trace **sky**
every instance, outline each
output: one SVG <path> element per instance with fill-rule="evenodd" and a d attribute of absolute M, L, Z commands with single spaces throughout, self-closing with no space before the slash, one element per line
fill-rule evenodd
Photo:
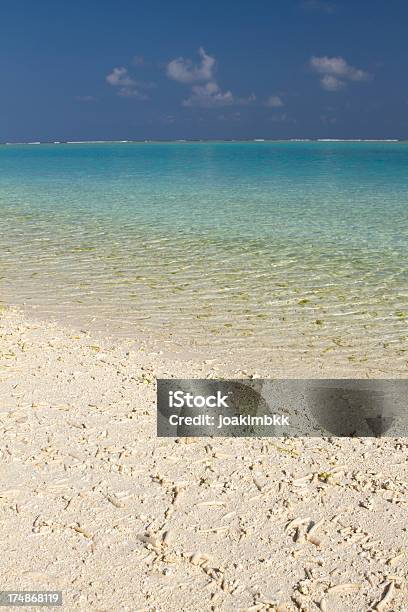
<path fill-rule="evenodd" d="M 408 3 L 403 0 L 18 0 L 2 0 L 0 4 L 0 142 L 74 140 L 228 138 L 408 138 Z"/>

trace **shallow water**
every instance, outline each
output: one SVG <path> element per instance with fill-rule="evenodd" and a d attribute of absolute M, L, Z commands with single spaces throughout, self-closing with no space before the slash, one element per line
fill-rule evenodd
<path fill-rule="evenodd" d="M 140 143 L 20 146 L 0 146 L 1 292 L 6 303 L 32 306 L 42 314 L 104 326 L 110 333 L 130 336 L 141 332 L 223 350 L 280 349 L 295 355 L 317 352 L 342 351 L 348 359 L 375 360 L 392 349 L 393 354 L 405 359 L 408 307 L 408 144 L 402 143 Z"/>

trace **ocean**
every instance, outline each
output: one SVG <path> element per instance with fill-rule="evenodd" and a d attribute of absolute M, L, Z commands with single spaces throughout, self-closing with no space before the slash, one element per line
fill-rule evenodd
<path fill-rule="evenodd" d="M 233 354 L 233 350 L 299 356 L 338 354 L 342 360 L 375 362 L 383 356 L 406 361 L 408 308 L 408 144 L 376 142 L 262 142 L 104 143 L 0 146 L 1 299 L 4 303 L 23 307 L 39 316 L 105 329 L 109 334 L 137 338 L 138 334 Z"/>

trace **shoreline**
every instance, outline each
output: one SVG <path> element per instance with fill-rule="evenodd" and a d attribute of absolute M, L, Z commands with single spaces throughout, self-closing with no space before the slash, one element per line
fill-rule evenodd
<path fill-rule="evenodd" d="M 13 303 L 0 305 L 0 315 L 7 312 L 9 316 L 20 317 L 36 325 L 45 326 L 50 325 L 64 330 L 72 335 L 88 336 L 103 344 L 107 342 L 113 345 L 125 345 L 129 348 L 143 347 L 143 351 L 154 353 L 164 361 L 176 360 L 186 364 L 194 363 L 199 366 L 206 363 L 213 365 L 207 370 L 213 378 L 246 378 L 250 377 L 269 378 L 405 378 L 407 365 L 404 349 L 394 342 L 387 342 L 387 348 L 382 350 L 379 344 L 377 354 L 367 339 L 365 343 L 360 339 L 345 339 L 341 342 L 337 342 L 334 334 L 327 334 L 327 338 L 317 336 L 305 338 L 299 330 L 298 340 L 284 338 L 280 330 L 270 343 L 266 339 L 261 347 L 255 347 L 254 338 L 241 337 L 239 342 L 229 345 L 230 336 L 221 344 L 218 336 L 201 334 L 190 338 L 190 330 L 150 328 L 124 321 L 120 325 L 114 320 L 104 318 L 103 313 L 96 315 L 80 315 L 68 306 L 58 311 L 54 309 L 47 310 L 43 306 Z"/>
<path fill-rule="evenodd" d="M 14 308 L 0 311 L 1 385 L 0 413 L 2 477 L 0 496 L 2 557 L 0 575 L 5 589 L 62 589 L 64 605 L 71 609 L 160 610 L 164 609 L 239 610 L 373 610 L 387 591 L 392 590 L 391 610 L 403 610 L 408 572 L 406 514 L 408 503 L 408 440 L 387 438 L 212 439 L 165 439 L 155 437 L 155 377 L 202 378 L 237 377 L 238 365 L 173 353 L 161 353 L 142 342 L 108 340 L 53 323 L 30 319 Z M 269 376 L 278 375 L 284 364 L 269 369 Z"/>

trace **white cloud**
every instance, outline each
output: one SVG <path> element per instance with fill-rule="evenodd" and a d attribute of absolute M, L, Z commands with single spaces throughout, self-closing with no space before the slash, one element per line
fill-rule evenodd
<path fill-rule="evenodd" d="M 268 107 L 272 108 L 276 108 L 284 106 L 284 103 L 281 97 L 277 95 L 271 95 L 267 100 L 265 104 Z"/>
<path fill-rule="evenodd" d="M 327 91 L 338 91 L 344 88 L 345 86 L 345 82 L 332 75 L 327 74 L 322 77 L 320 81 L 321 85 L 321 87 Z"/>
<path fill-rule="evenodd" d="M 201 46 L 198 52 L 202 61 L 199 65 L 193 64 L 192 60 L 180 57 L 171 61 L 167 66 L 166 72 L 168 77 L 180 83 L 191 85 L 191 93 L 189 97 L 182 102 L 183 106 L 188 107 L 200 107 L 207 108 L 249 104 L 256 99 L 254 94 L 246 98 L 236 98 L 230 90 L 222 91 L 218 84 L 214 78 L 214 73 L 216 65 L 216 59 L 206 53 L 206 52 Z M 192 84 L 201 82 L 203 84 Z"/>
<path fill-rule="evenodd" d="M 370 78 L 369 73 L 361 69 L 355 67 L 347 63 L 345 59 L 339 56 L 335 57 L 322 56 L 320 57 L 313 56 L 310 61 L 310 65 L 315 72 L 322 75 L 320 82 L 323 89 L 330 91 L 337 91 L 345 87 L 345 81 L 364 81 Z"/>
<path fill-rule="evenodd" d="M 206 108 L 239 105 L 246 105 L 256 100 L 256 98 L 254 94 L 246 98 L 238 98 L 234 96 L 230 90 L 223 93 L 215 81 L 211 81 L 203 85 L 196 85 L 192 87 L 192 93 L 190 97 L 183 101 L 183 106 L 188 107 L 202 107 Z"/>
<path fill-rule="evenodd" d="M 204 81 L 210 81 L 213 77 L 213 73 L 215 69 L 216 62 L 215 58 L 207 54 L 201 46 L 198 51 L 201 61 L 200 65 L 195 65 L 191 60 L 180 57 L 173 60 L 168 63 L 166 72 L 168 77 L 181 83 L 190 83 Z"/>
<path fill-rule="evenodd" d="M 190 97 L 183 101 L 183 106 L 190 107 L 194 106 L 207 107 L 228 106 L 234 103 L 234 99 L 231 91 L 222 92 L 216 82 L 211 81 L 201 86 L 197 85 L 192 87 L 192 93 Z"/>
<path fill-rule="evenodd" d="M 142 100 L 147 100 L 148 96 L 142 91 L 154 87 L 154 83 L 146 83 L 141 81 L 137 81 L 129 75 L 128 69 L 124 67 L 115 67 L 110 74 L 106 75 L 106 80 L 109 85 L 118 88 L 118 95 L 124 97 L 133 97 Z"/>
<path fill-rule="evenodd" d="M 126 68 L 122 67 L 116 67 L 110 74 L 106 76 L 106 80 L 110 85 L 115 86 L 129 86 L 133 85 L 133 79 L 131 79 Z"/>
<path fill-rule="evenodd" d="M 369 76 L 367 72 L 349 65 L 343 57 L 334 57 L 330 58 L 326 56 L 320 57 L 313 56 L 310 61 L 312 67 L 319 73 L 336 75 L 356 81 L 366 80 Z"/>

